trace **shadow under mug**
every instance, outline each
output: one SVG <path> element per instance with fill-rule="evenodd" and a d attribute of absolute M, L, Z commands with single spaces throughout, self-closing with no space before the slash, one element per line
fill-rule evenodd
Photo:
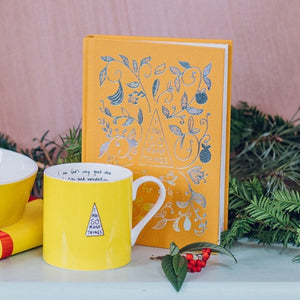
<path fill-rule="evenodd" d="M 96 270 L 111 269 L 123 266 L 130 262 L 131 256 L 131 247 L 135 242 L 142 229 L 161 207 L 165 199 L 166 192 L 164 186 L 160 180 L 152 176 L 141 177 L 133 182 L 133 173 L 128 169 L 115 165 L 95 163 L 72 163 L 53 166 L 46 169 L 44 173 L 44 206 L 43 229 L 43 255 L 44 261 L 53 266 L 69 269 L 80 270 Z M 155 182 L 159 187 L 159 193 L 157 201 L 143 219 L 132 229 L 132 201 L 135 199 L 138 187 L 145 182 Z"/>

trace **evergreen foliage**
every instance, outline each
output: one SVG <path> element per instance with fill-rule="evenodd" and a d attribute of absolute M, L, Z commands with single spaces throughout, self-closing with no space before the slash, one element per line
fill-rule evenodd
<path fill-rule="evenodd" d="M 238 178 L 243 181 L 256 177 L 267 187 L 268 192 L 287 187 L 299 190 L 300 182 L 300 125 L 295 123 L 300 120 L 284 121 L 281 117 L 268 115 L 264 114 L 255 107 L 249 107 L 247 103 L 242 102 L 238 108 L 232 107 L 231 122 L 231 152 L 230 171 L 232 176 Z"/>
<path fill-rule="evenodd" d="M 223 246 L 231 246 L 233 242 L 243 237 L 247 237 L 264 244 L 279 243 L 286 247 L 290 244 L 300 246 L 300 130 L 299 119 L 296 119 L 299 109 L 291 121 L 287 121 L 280 117 L 264 114 L 255 107 L 251 107 L 243 101 L 238 107 L 232 107 L 231 122 L 231 145 L 230 172 L 231 176 L 229 184 L 229 224 L 228 229 L 222 233 L 221 242 Z M 300 257 L 294 257 L 294 261 L 300 261 Z"/>

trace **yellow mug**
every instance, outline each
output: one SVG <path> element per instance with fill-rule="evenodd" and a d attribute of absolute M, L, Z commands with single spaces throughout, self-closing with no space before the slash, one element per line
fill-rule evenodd
<path fill-rule="evenodd" d="M 44 261 L 51 265 L 67 269 L 82 270 L 100 270 L 117 268 L 129 263 L 131 258 L 131 247 L 135 242 L 142 229 L 161 207 L 165 199 L 166 192 L 164 186 L 160 180 L 152 176 L 146 176 L 139 178 L 133 182 L 133 174 L 129 169 L 115 165 L 95 163 L 71 163 L 52 166 L 44 170 L 44 206 L 43 229 L 43 255 Z M 138 187 L 145 182 L 155 182 L 159 187 L 159 193 L 157 201 L 143 219 L 132 229 L 132 201 L 135 199 Z"/>

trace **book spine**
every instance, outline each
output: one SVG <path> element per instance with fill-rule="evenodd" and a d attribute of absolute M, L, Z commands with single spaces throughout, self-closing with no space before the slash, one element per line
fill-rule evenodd
<path fill-rule="evenodd" d="M 226 173 L 225 180 L 225 186 L 224 207 L 224 224 L 222 230 L 227 230 L 228 228 L 228 213 L 229 181 L 230 159 L 230 139 L 231 117 L 231 88 L 232 66 L 232 41 L 226 41 L 228 45 L 228 76 L 227 81 L 228 85 L 227 90 L 227 126 L 226 130 L 227 134 L 226 139 L 226 156 L 225 175 Z"/>
<path fill-rule="evenodd" d="M 88 93 L 88 78 L 89 52 L 88 47 L 89 49 L 89 41 L 91 40 L 92 36 L 86 36 L 83 41 L 83 69 L 82 74 L 83 72 L 82 78 L 83 82 L 82 91 L 82 162 L 86 161 L 86 139 L 87 133 L 86 135 L 87 125 L 86 127 L 87 121 L 87 117 Z"/>

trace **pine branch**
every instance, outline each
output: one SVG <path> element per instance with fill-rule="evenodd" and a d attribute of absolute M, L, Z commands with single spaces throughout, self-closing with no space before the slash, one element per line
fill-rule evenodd
<path fill-rule="evenodd" d="M 288 231 L 293 229 L 291 225 L 289 214 L 285 214 L 280 210 L 278 208 L 273 202 L 271 197 L 262 196 L 258 198 L 254 196 L 250 204 L 245 210 L 246 213 L 257 222 L 265 225 L 263 226 L 268 226 L 271 230 L 280 229 Z"/>
<path fill-rule="evenodd" d="M 254 224 L 254 220 L 251 219 L 244 216 L 240 215 L 236 216 L 231 224 L 230 229 L 226 230 L 221 233 L 221 241 L 220 246 L 231 248 L 234 242 L 241 238 L 242 238 L 246 236 L 251 232 L 253 224 Z"/>
<path fill-rule="evenodd" d="M 290 191 L 285 189 L 286 190 L 279 190 L 275 191 L 273 195 L 274 203 L 278 210 L 283 211 L 285 211 L 291 213 L 300 213 L 300 193 L 294 190 Z"/>
<path fill-rule="evenodd" d="M 242 180 L 247 180 L 257 176 L 267 187 L 269 192 L 286 187 L 294 189 L 299 189 L 300 183 L 300 148 L 300 124 L 296 125 L 295 120 L 291 121 L 284 121 L 281 117 L 268 115 L 264 114 L 256 109 L 256 107 L 250 107 L 245 103 L 241 103 L 238 108 L 232 107 L 231 134 L 231 159 L 230 166 L 231 175 Z"/>
<path fill-rule="evenodd" d="M 230 169 L 231 177 L 229 183 L 229 228 L 221 234 L 221 245 L 231 246 L 233 242 L 243 237 L 256 240 L 258 243 L 267 244 L 281 243 L 285 248 L 290 244 L 300 246 L 300 127 L 296 116 L 300 111 L 300 107 L 291 121 L 287 121 L 278 116 L 274 117 L 263 113 L 255 107 L 249 107 L 247 103 L 243 102 L 236 108 L 232 106 L 231 133 L 231 150 Z M 300 256 L 294 260 L 300 262 Z"/>
<path fill-rule="evenodd" d="M 82 148 L 81 150 L 82 138 L 82 130 L 79 123 L 79 125 L 77 128 L 73 127 L 72 129 L 69 129 L 69 133 L 64 136 L 60 136 L 60 138 L 62 145 L 61 147 L 63 148 L 65 152 L 65 156 L 64 157 L 60 157 L 59 162 L 59 163 L 63 163 L 80 162 L 81 160 L 81 156 Z"/>
<path fill-rule="evenodd" d="M 234 242 L 243 237 L 256 240 L 258 243 L 267 244 L 280 243 L 287 248 L 288 243 L 295 245 L 300 245 L 300 216 L 299 212 L 300 196 L 298 191 L 290 191 L 286 189 L 277 191 L 271 194 L 267 194 L 266 189 L 256 177 L 248 181 L 240 181 L 235 178 L 230 178 L 229 185 L 229 225 L 228 230 L 224 231 L 221 236 L 221 245 L 231 247 Z"/>

